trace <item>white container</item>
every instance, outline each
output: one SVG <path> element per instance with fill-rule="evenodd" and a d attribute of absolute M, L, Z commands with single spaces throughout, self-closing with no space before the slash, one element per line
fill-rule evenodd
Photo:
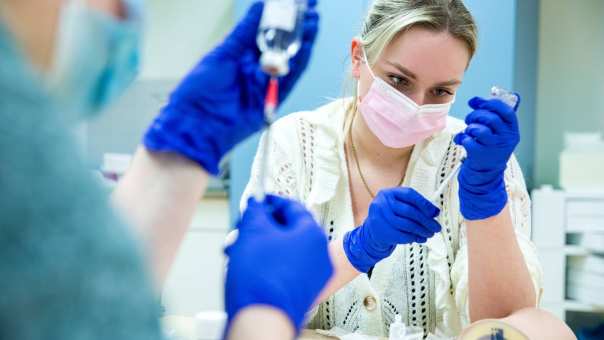
<path fill-rule="evenodd" d="M 601 134 L 597 133 L 567 133 L 565 136 L 565 148 L 560 155 L 560 166 L 559 183 L 562 188 L 568 191 L 578 191 L 585 192 L 600 191 L 604 190 L 604 141 Z"/>
<path fill-rule="evenodd" d="M 307 7 L 307 0 L 265 0 L 263 14 L 257 38 L 257 43 L 262 55 L 260 60 L 262 67 L 265 72 L 274 76 L 283 76 L 289 73 L 289 59 L 297 54 L 301 46 L 301 41 L 303 33 L 304 22 L 304 18 Z"/>

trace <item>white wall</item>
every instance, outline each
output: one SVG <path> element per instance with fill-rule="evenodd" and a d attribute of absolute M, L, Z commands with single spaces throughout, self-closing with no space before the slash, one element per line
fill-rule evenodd
<path fill-rule="evenodd" d="M 233 0 L 148 0 L 148 13 L 147 32 L 144 56 L 144 67 L 142 73 L 142 79 L 169 78 L 173 79 L 182 77 L 199 59 L 202 54 L 207 51 L 222 37 L 227 33 L 233 22 Z"/>
<path fill-rule="evenodd" d="M 92 167 L 98 166 L 103 153 L 108 152 L 131 153 L 140 142 L 142 134 L 167 100 L 169 94 L 183 76 L 194 66 L 204 53 L 208 51 L 223 38 L 233 25 L 233 0 L 148 0 L 146 28 L 142 70 L 140 77 L 122 97 L 98 119 L 88 123 L 86 146 L 89 162 Z"/>
<path fill-rule="evenodd" d="M 563 145 L 563 131 L 604 131 L 604 0 L 542 0 L 540 11 L 540 34 L 536 134 L 535 157 L 535 176 L 536 184 L 558 184 L 558 157 Z"/>

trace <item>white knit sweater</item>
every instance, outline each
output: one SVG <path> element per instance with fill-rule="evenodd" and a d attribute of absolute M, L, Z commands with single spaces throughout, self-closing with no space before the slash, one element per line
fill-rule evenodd
<path fill-rule="evenodd" d="M 469 322 L 468 293 L 468 257 L 465 232 L 465 223 L 459 209 L 458 184 L 455 179 L 437 202 L 442 211 L 438 219 L 444 229 L 424 245 L 399 245 L 391 256 L 377 264 L 370 279 L 364 274 L 355 279 L 311 312 L 309 328 L 329 329 L 339 327 L 353 332 L 358 330 L 367 335 L 386 335 L 395 315 L 399 313 L 407 324 L 425 328 L 425 332 L 439 333 L 456 337 Z M 340 99 L 313 111 L 291 114 L 277 121 L 271 128 L 269 162 L 266 181 L 267 191 L 302 201 L 313 213 L 331 240 L 341 237 L 354 227 L 352 207 L 344 149 L 344 118 L 350 99 Z M 404 186 L 412 187 L 429 198 L 454 166 L 462 160 L 462 150 L 452 142 L 452 137 L 465 127 L 463 122 L 449 117 L 447 129 L 415 146 L 407 171 Z M 531 227 L 530 202 L 520 168 L 513 157 L 504 176 L 509 196 L 509 204 L 520 247 L 523 253 L 537 293 L 541 292 L 542 276 L 535 247 L 529 239 Z M 259 181 L 259 168 L 263 153 L 260 149 L 256 156 L 248 185 L 241 201 L 243 206 Z"/>

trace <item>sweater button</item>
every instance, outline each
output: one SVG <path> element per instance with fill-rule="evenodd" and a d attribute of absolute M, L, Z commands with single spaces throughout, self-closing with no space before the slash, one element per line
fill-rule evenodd
<path fill-rule="evenodd" d="M 377 303 L 376 299 L 372 296 L 368 296 L 363 300 L 363 304 L 368 311 L 372 311 L 376 309 L 377 305 Z"/>

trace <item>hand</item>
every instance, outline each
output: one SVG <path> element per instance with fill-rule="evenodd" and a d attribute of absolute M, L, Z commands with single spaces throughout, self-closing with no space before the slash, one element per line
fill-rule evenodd
<path fill-rule="evenodd" d="M 237 144 L 260 129 L 264 123 L 264 101 L 269 78 L 261 69 L 259 62 L 260 53 L 256 45 L 256 38 L 263 9 L 263 2 L 256 2 L 251 7 L 245 17 L 222 43 L 204 57 L 201 61 L 181 83 L 172 94 L 168 102 L 147 132 L 144 138 L 144 144 L 150 150 L 160 152 L 173 152 L 181 154 L 198 163 L 210 173 L 216 175 L 219 171 L 219 163 L 223 156 Z M 280 101 L 284 101 L 307 66 L 318 31 L 319 17 L 315 9 L 317 0 L 310 0 L 304 23 L 304 32 L 301 49 L 290 61 L 290 72 L 286 77 L 279 79 L 280 87 Z"/>
<path fill-rule="evenodd" d="M 464 147 L 467 153 L 467 158 L 463 164 L 458 178 L 460 187 L 459 194 L 462 215 L 468 220 L 480 220 L 495 216 L 501 212 L 507 203 L 507 193 L 505 188 L 504 175 L 508 162 L 520 140 L 520 134 L 516 112 L 519 105 L 513 108 L 498 99 L 492 99 L 488 100 L 476 97 L 469 101 L 470 107 L 475 110 L 467 116 L 466 121 L 467 126 L 466 130 L 455 137 L 455 143 Z"/>
<path fill-rule="evenodd" d="M 441 227 L 435 219 L 439 214 L 440 210 L 414 190 L 410 188 L 399 187 L 381 191 L 371 204 L 369 208 L 368 217 L 362 225 L 346 234 L 343 242 L 345 252 L 351 264 L 360 272 L 366 272 L 378 262 L 391 255 L 398 244 L 424 243 L 436 233 L 440 231 Z"/>
<path fill-rule="evenodd" d="M 249 200 L 248 207 L 238 225 L 239 233 L 236 242 L 225 251 L 229 258 L 225 291 L 225 303 L 230 325 L 238 312 L 247 307 L 255 305 L 266 305 L 281 309 L 289 318 L 297 331 L 301 328 L 305 315 L 331 276 L 333 269 L 328 253 L 328 242 L 324 233 L 310 213 L 299 203 L 274 196 L 267 196 L 265 203 L 258 203 L 253 198 Z"/>

